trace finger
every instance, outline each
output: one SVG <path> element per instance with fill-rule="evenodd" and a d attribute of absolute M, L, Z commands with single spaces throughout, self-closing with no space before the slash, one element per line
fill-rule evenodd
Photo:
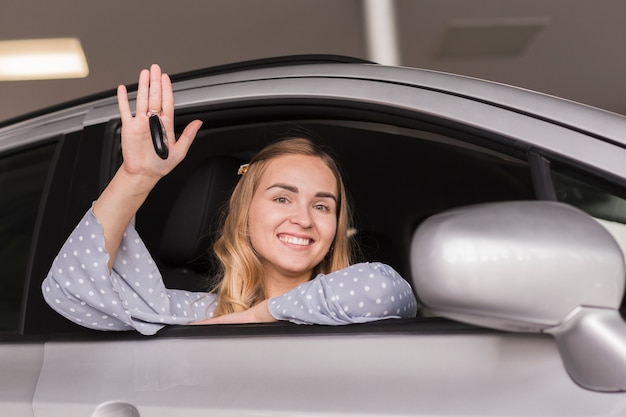
<path fill-rule="evenodd" d="M 128 100 L 127 88 L 123 85 L 119 85 L 117 91 L 117 95 L 118 107 L 123 124 L 126 123 L 132 116 L 130 106 Z"/>
<path fill-rule="evenodd" d="M 170 78 L 167 74 L 162 74 L 161 80 L 162 102 L 162 115 L 173 121 L 174 115 L 174 100 L 173 89 Z"/>
<path fill-rule="evenodd" d="M 181 160 L 184 158 L 196 137 L 197 133 L 201 127 L 203 122 L 199 120 L 194 120 L 187 125 L 179 138 L 175 143 L 175 148 L 171 150 L 176 153 Z"/>
<path fill-rule="evenodd" d="M 162 109 L 161 72 L 160 68 L 157 64 L 153 64 L 150 69 L 150 77 L 149 96 L 148 111 L 160 113 Z"/>
<path fill-rule="evenodd" d="M 150 78 L 150 72 L 144 69 L 140 73 L 138 85 L 137 95 L 136 102 L 136 115 L 141 114 L 145 115 L 148 111 L 148 101 Z"/>

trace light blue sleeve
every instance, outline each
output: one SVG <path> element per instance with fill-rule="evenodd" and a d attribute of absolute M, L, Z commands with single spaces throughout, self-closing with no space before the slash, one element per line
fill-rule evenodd
<path fill-rule="evenodd" d="M 154 334 L 166 324 L 185 324 L 212 317 L 215 306 L 215 295 L 206 293 L 166 289 L 161 274 L 144 244 L 133 227 L 129 226 L 125 233 L 116 257 L 112 272 L 108 271 L 107 265 L 109 257 L 105 250 L 103 230 L 90 209 L 71 234 L 55 259 L 49 272 L 42 284 L 44 299 L 56 311 L 67 318 L 85 327 L 101 330 L 136 330 L 145 335 Z"/>
<path fill-rule="evenodd" d="M 320 274 L 315 278 L 277 297 L 270 299 L 268 303 L 271 315 L 278 320 L 286 320 L 300 324 L 312 324 L 339 325 L 369 322 L 383 319 L 415 317 L 417 312 L 417 302 L 409 284 L 390 266 L 380 263 L 360 263 L 326 275 Z"/>

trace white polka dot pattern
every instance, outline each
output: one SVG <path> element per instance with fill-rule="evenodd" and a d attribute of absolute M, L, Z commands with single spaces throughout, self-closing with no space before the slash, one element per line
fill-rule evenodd
<path fill-rule="evenodd" d="M 380 263 L 360 263 L 326 275 L 320 274 L 315 278 L 280 296 L 269 300 L 270 313 L 278 320 L 287 320 L 301 324 L 315 324 L 338 325 L 360 323 L 390 318 L 408 318 L 416 316 L 417 302 L 409 284 L 390 266 Z"/>
<path fill-rule="evenodd" d="M 215 296 L 211 294 L 166 289 L 159 270 L 136 231 L 131 226 L 127 229 L 122 241 L 111 274 L 107 267 L 109 257 L 104 248 L 104 239 L 101 226 L 90 209 L 70 236 L 55 259 L 48 275 L 42 285 L 43 296 L 50 306 L 62 315 L 83 326 L 103 330 L 130 330 L 134 328 L 143 334 L 152 335 L 166 324 L 188 324 L 211 316 L 215 307 Z"/>
<path fill-rule="evenodd" d="M 152 335 L 167 324 L 186 324 L 212 317 L 216 306 L 214 294 L 167 289 L 156 265 L 134 228 L 128 227 L 122 241 L 111 274 L 107 269 L 108 255 L 104 249 L 104 239 L 101 226 L 90 209 L 62 247 L 42 285 L 43 297 L 54 310 L 71 320 L 86 327 L 102 330 L 136 330 L 145 335 Z M 269 300 L 270 313 L 277 319 L 303 324 L 321 324 L 336 325 L 365 322 L 389 318 L 415 317 L 417 309 L 417 302 L 408 283 L 389 266 L 379 263 L 363 263 L 326 275 L 321 275 L 280 296 Z"/>

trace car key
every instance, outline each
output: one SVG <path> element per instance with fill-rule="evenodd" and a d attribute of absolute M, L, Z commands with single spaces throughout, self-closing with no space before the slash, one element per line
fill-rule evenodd
<path fill-rule="evenodd" d="M 169 152 L 167 142 L 168 144 L 168 140 L 166 132 L 162 122 L 160 118 L 157 114 L 152 114 L 149 118 L 149 123 L 152 140 L 155 151 L 159 157 L 163 159 L 167 159 Z"/>

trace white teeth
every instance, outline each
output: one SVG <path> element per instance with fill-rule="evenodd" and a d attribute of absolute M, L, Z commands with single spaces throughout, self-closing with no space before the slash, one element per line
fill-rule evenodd
<path fill-rule="evenodd" d="M 304 246 L 309 245 L 311 239 L 299 238 L 291 236 L 279 236 L 279 240 L 280 240 L 287 243 Z"/>

